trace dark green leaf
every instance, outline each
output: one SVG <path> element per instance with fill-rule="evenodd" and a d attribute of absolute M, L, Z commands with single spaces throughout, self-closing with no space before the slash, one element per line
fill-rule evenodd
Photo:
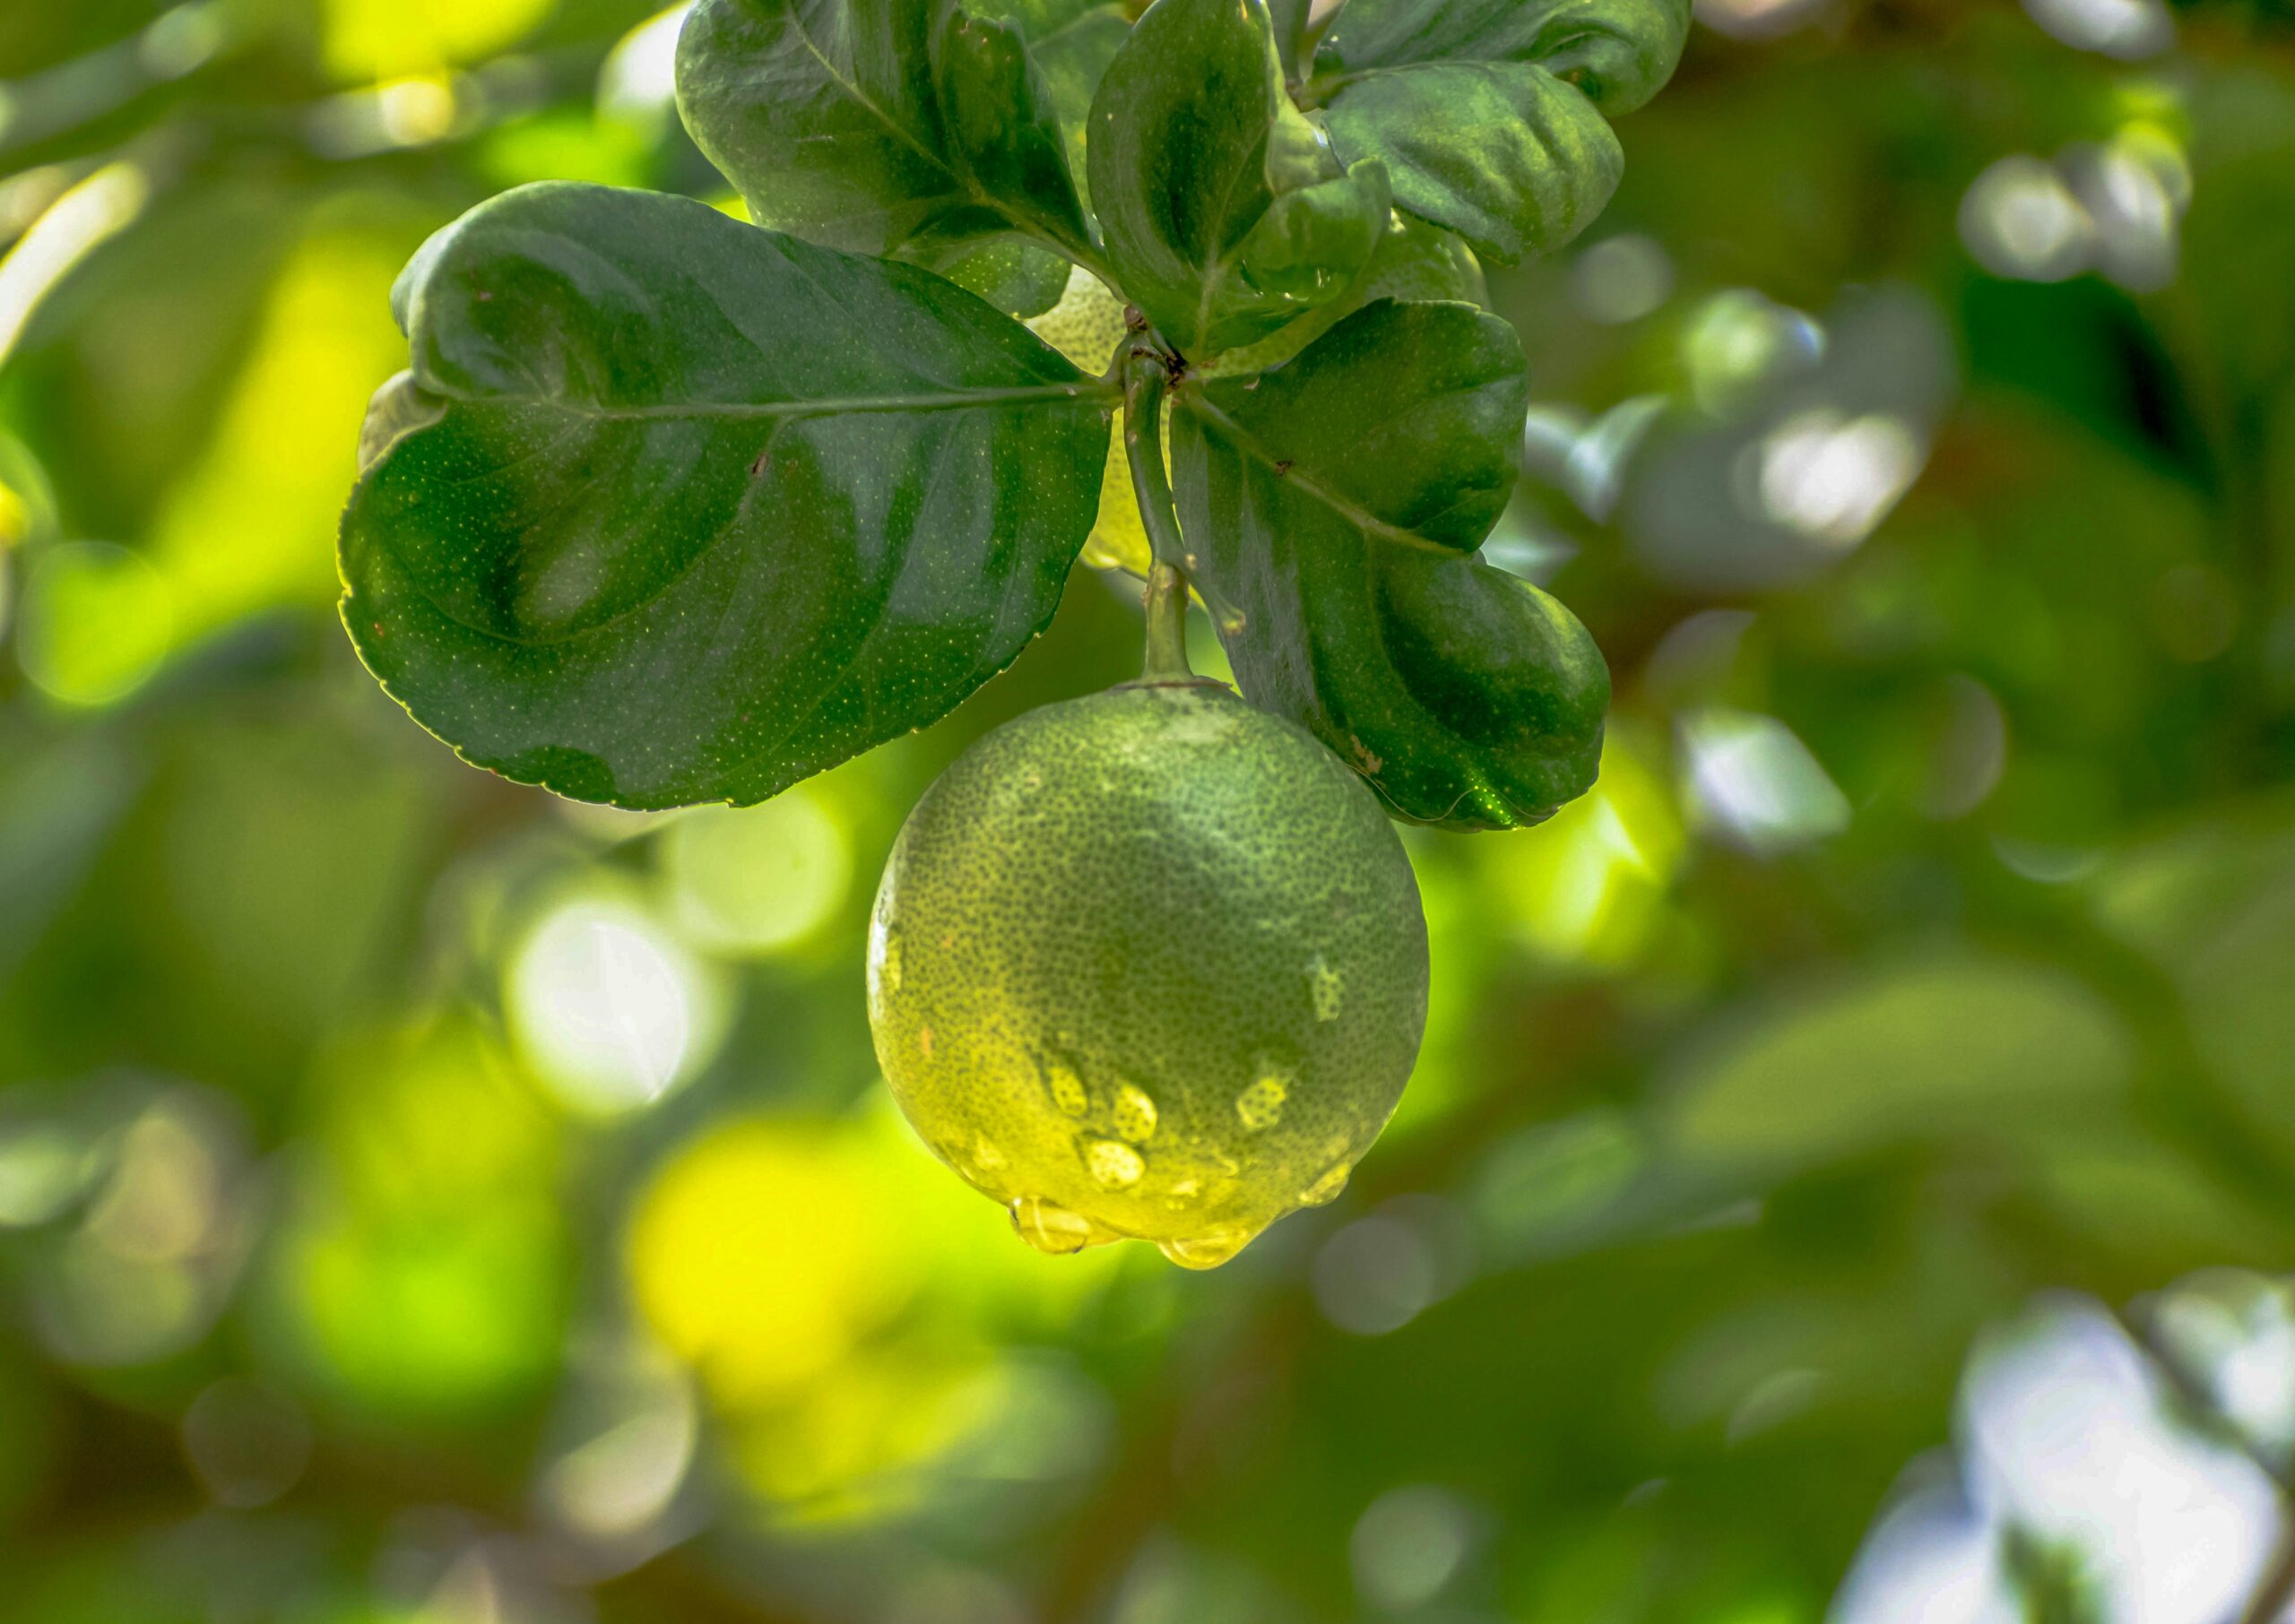
<path fill-rule="evenodd" d="M 1353 0 L 1330 28 L 1317 52 L 1318 82 L 1374 70 L 1449 61 L 1531 63 L 1571 82 L 1605 114 L 1615 117 L 1647 103 L 1672 75 L 1688 34 L 1692 8 L 1681 0 Z"/>
<path fill-rule="evenodd" d="M 1284 90 L 1267 12 L 1260 0 L 1159 0 L 1139 22 L 1104 74 L 1089 116 L 1091 188 L 1116 281 L 1168 341 L 1196 359 L 1252 341 L 1342 291 L 1368 260 L 1388 206 L 1386 177 L 1379 165 L 1342 168 L 1322 134 L 1294 108 Z"/>
<path fill-rule="evenodd" d="M 1029 60 L 1022 23 L 973 15 L 948 0 L 699 0 L 680 34 L 678 59 L 679 105 L 693 138 L 742 193 L 755 221 L 836 246 L 879 255 L 1023 229 L 1072 254 L 1088 254 L 1090 241 L 1048 82 Z"/>
<path fill-rule="evenodd" d="M 1378 157 L 1388 165 L 1396 204 L 1459 234 L 1480 254 L 1505 263 L 1566 244 L 1605 207 L 1619 179 L 1624 160 L 1614 133 L 1583 95 L 1541 67 L 1521 63 L 1437 63 L 1378 72 L 1350 83 L 1333 102 L 1327 116 L 1334 148 L 1350 160 Z"/>
<path fill-rule="evenodd" d="M 370 669 L 417 719 L 478 764 L 579 798 L 648 808 L 722 799 L 746 803 L 944 713 L 1015 656 L 1048 618 L 1096 510 L 1108 428 L 1096 388 L 1014 322 L 922 269 L 826 251 L 671 196 L 552 183 L 517 190 L 481 206 L 426 246 L 406 277 L 413 380 L 441 413 L 394 439 L 355 491 L 342 526 L 343 618 Z"/>
<path fill-rule="evenodd" d="M 1356 768 L 1399 816 L 1459 829 L 1509 827 L 1539 820 L 1591 785 L 1598 765 L 1609 683 L 1599 649 L 1556 600 L 1473 557 L 1511 494 L 1527 393 L 1521 351 L 1510 326 L 1465 305 L 1385 301 L 1347 317 L 1289 363 L 1256 377 L 1190 384 L 1175 393 L 1172 439 L 1182 523 L 1200 578 L 1244 617 L 1225 642 L 1239 681 L 1253 702 L 1307 726 Z"/>
<path fill-rule="evenodd" d="M 1558 247 L 1598 215 L 1617 184 L 1623 156 L 1605 119 L 1641 106 L 1672 73 L 1687 32 L 1690 8 L 1677 0 L 1356 0 L 1339 15 L 1316 54 L 1313 91 L 1325 104 L 1333 146 L 1349 162 L 1377 157 L 1388 165 L 1396 204 L 1457 231 L 1484 255 L 1503 261 Z"/>

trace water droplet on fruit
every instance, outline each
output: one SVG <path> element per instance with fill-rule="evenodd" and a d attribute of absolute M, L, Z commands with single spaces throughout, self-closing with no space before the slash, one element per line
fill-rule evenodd
<path fill-rule="evenodd" d="M 1070 1117 L 1082 1117 L 1088 1110 L 1090 1102 L 1088 1090 L 1073 1067 L 1057 1060 L 1044 1063 L 1042 1069 L 1045 1084 L 1057 1108 Z"/>
<path fill-rule="evenodd" d="M 1104 1188 L 1113 1189 L 1129 1188 L 1139 1180 L 1145 1170 L 1144 1159 L 1130 1146 L 1115 1140 L 1096 1140 L 1088 1143 L 1085 1150 L 1086 1165 L 1094 1179 Z"/>
<path fill-rule="evenodd" d="M 1257 1078 L 1235 1098 L 1235 1110 L 1246 1131 L 1260 1132 L 1276 1125 L 1280 1119 L 1293 1073 L 1264 1063 Z"/>
<path fill-rule="evenodd" d="M 1099 1238 L 1097 1226 L 1087 1218 L 1055 1203 L 1035 1196 L 1022 1196 L 1012 1201 L 1009 1208 L 1015 1229 L 1024 1240 L 1043 1252 L 1057 1256 L 1076 1253 Z"/>
<path fill-rule="evenodd" d="M 1154 1100 L 1138 1087 L 1127 1083 L 1119 1084 L 1113 1113 L 1113 1126 L 1118 1136 L 1137 1144 L 1144 1144 L 1152 1138 L 1157 1126 L 1158 1113 Z"/>
<path fill-rule="evenodd" d="M 1308 972 L 1311 995 L 1317 1020 L 1328 1022 L 1337 1019 L 1340 1012 L 1343 979 L 1338 972 L 1330 967 L 1323 955 L 1319 954 L 1309 962 Z"/>
<path fill-rule="evenodd" d="M 1297 1198 L 1302 1205 L 1321 1206 L 1335 1200 L 1346 1187 L 1352 1168 L 1343 1162 L 1332 1166 L 1299 1194 Z"/>
<path fill-rule="evenodd" d="M 1170 1261 L 1183 1267 L 1199 1270 L 1214 1268 L 1230 1260 L 1243 1249 L 1253 1237 L 1253 1232 L 1240 1230 L 1225 1230 L 1200 1236 L 1159 1242 L 1159 1248 Z"/>

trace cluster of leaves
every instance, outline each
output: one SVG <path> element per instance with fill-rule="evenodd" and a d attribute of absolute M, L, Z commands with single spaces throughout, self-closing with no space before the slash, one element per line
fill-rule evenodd
<path fill-rule="evenodd" d="M 1403 212 L 1503 263 L 1564 243 L 1608 201 L 1621 162 L 1606 117 L 1641 105 L 1671 73 L 1689 22 L 1682 0 L 1355 0 L 1321 29 L 1295 0 L 1160 0 L 1134 23 L 1118 5 L 1042 0 L 701 0 L 678 48 L 679 103 L 696 141 L 741 192 L 753 224 L 670 195 L 550 183 L 505 194 L 440 232 L 408 266 L 394 299 L 412 363 L 377 397 L 342 538 L 346 622 L 368 667 L 418 719 L 480 765 L 578 798 L 635 808 L 757 799 L 948 712 L 1044 628 L 1095 517 L 1122 365 L 1087 376 L 1012 319 L 1048 308 L 1079 266 L 1140 313 L 1134 352 L 1171 376 L 1173 479 L 1192 574 L 1231 611 L 1220 628 L 1247 696 L 1313 730 L 1406 817 L 1468 829 L 1537 822 L 1593 782 L 1610 685 L 1599 651 L 1559 602 L 1476 557 L 1512 489 L 1527 391 L 1521 347 L 1507 324 L 1466 303 L 1370 298 L 1367 272 Z M 1297 324 L 1321 336 L 1265 374 L 1216 364 Z"/>

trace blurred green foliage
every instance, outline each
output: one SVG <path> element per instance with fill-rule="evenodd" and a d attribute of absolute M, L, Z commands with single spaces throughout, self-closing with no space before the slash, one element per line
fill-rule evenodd
<path fill-rule="evenodd" d="M 1601 783 L 1537 831 L 1470 839 L 1410 831 L 1433 934 L 1436 998 L 1419 1075 L 1347 1196 L 1199 1278 L 1130 1248 L 1041 1258 L 909 1139 L 875 1076 L 858 972 L 869 885 L 906 807 L 963 743 L 1021 709 L 1130 676 L 1139 626 L 1120 579 L 1080 572 L 1044 647 L 947 721 L 751 811 L 646 817 L 574 807 L 462 768 L 376 691 L 333 619 L 332 531 L 368 393 L 400 363 L 386 291 L 423 234 L 506 185 L 560 176 L 719 195 L 669 102 L 674 25 L 625 0 L 86 0 L 0 9 L 0 1621 L 840 1620 L 1239 1624 L 1399 1616 L 1537 1624 L 1793 1624 L 1832 1618 L 2227 1620 L 2273 1576 L 2295 1386 L 2295 23 L 2284 5 L 2109 0 L 1709 0 L 1676 85 L 1626 128 L 1624 188 L 1587 240 L 1490 281 L 1531 351 L 1528 478 L 1490 557 L 1563 587 L 1618 675 Z M 2183 1522 L 2150 1517 L 2132 1460 L 2173 1488 Z M 2049 1407 L 2091 1452 L 2047 1471 Z"/>

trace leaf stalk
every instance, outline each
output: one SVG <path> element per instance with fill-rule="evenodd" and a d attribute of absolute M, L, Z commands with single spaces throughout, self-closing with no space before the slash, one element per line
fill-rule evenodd
<path fill-rule="evenodd" d="M 1124 364 L 1125 409 L 1124 439 L 1134 493 L 1152 552 L 1145 598 L 1147 625 L 1143 681 L 1186 681 L 1194 678 L 1185 648 L 1185 619 L 1191 591 L 1185 554 L 1162 450 L 1162 414 L 1169 385 L 1167 359 L 1146 336 L 1144 326 L 1136 328 Z"/>

